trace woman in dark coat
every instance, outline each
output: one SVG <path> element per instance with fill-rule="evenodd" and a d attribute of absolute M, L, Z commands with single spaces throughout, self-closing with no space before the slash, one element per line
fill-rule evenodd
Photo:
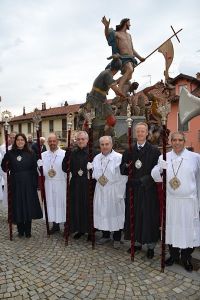
<path fill-rule="evenodd" d="M 1 166 L 4 172 L 6 172 L 8 168 L 10 172 L 10 186 L 11 190 L 12 210 L 12 220 L 14 224 L 17 224 L 18 234 L 19 237 L 26 236 L 27 238 L 31 237 L 31 225 L 32 219 L 38 219 L 42 218 L 42 213 L 37 192 L 37 163 L 35 155 L 29 148 L 27 142 L 26 135 L 20 133 L 15 136 L 15 140 L 11 150 L 8 151 L 3 158 Z"/>

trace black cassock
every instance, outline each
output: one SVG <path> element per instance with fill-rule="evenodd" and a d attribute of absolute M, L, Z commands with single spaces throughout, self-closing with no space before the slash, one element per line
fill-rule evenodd
<path fill-rule="evenodd" d="M 131 153 L 129 151 L 125 151 L 123 155 L 122 160 L 120 167 L 121 173 L 123 175 L 128 175 L 128 169 L 125 165 L 132 161 L 132 167 L 133 175 L 132 179 L 127 182 L 126 192 L 125 207 L 125 239 L 130 240 L 130 213 L 129 190 L 130 185 L 133 191 L 134 203 L 134 240 L 143 244 L 148 243 L 157 242 L 159 238 L 159 199 L 158 199 L 156 183 L 154 181 L 151 176 L 151 171 L 158 161 L 160 155 L 160 151 L 156 147 L 151 145 L 150 143 L 146 142 L 144 146 L 141 150 L 138 151 L 137 144 L 135 144 Z M 140 168 L 136 168 L 135 164 L 137 160 L 141 161 L 142 165 Z"/>
<path fill-rule="evenodd" d="M 67 170 L 67 161 L 70 156 L 70 171 L 72 176 L 70 182 L 70 225 L 69 223 L 71 233 L 77 232 L 88 233 L 90 232 L 90 221 L 89 217 L 90 215 L 89 192 L 89 183 L 87 167 L 88 159 L 88 149 L 86 148 L 80 149 L 82 148 L 75 148 L 71 153 L 69 157 L 69 152 L 66 151 L 65 158 L 63 159 L 62 168 L 65 173 Z"/>
<path fill-rule="evenodd" d="M 33 219 L 39 219 L 43 217 L 42 213 L 37 192 L 37 163 L 35 155 L 33 152 L 27 152 L 23 150 L 18 149 L 14 150 L 14 149 L 7 152 L 4 157 L 1 164 L 3 171 L 7 172 L 6 171 L 6 164 L 10 172 L 10 183 L 12 206 L 12 218 L 14 223 L 30 222 Z"/>

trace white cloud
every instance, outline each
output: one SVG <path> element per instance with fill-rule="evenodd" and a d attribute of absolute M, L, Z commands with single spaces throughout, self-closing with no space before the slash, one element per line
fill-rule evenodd
<path fill-rule="evenodd" d="M 159 0 L 149 1 L 151 0 L 137 1 L 127 0 L 123 1 L 107 0 L 94 1 L 90 0 L 56 0 L 16 0 L 0 0 L 1 17 L 0 22 L 0 94 L 2 98 L 2 108 L 11 110 L 13 114 L 22 113 L 22 108 L 26 105 L 26 111 L 31 110 L 36 106 L 41 106 L 41 102 L 47 101 L 47 106 L 54 106 L 67 100 L 69 104 L 84 102 L 86 93 L 91 89 L 93 81 L 100 71 L 104 69 L 108 61 L 106 59 L 112 51 L 107 44 L 101 19 L 105 15 L 111 19 L 111 24 L 114 28 L 122 18 L 127 17 L 131 19 L 131 33 L 135 48 L 141 55 L 146 56 L 172 34 L 170 24 L 177 30 L 183 27 L 183 31 L 179 34 L 180 44 L 174 37 L 175 58 L 170 70 L 172 76 L 176 76 L 180 72 L 195 76 L 200 69 L 199 58 L 200 23 L 199 18 L 200 4 L 198 0 L 191 1 L 189 10 L 187 0 L 163 2 Z M 155 53 L 147 61 L 136 68 L 134 74 L 134 79 L 140 83 L 140 87 L 149 83 L 150 78 L 153 83 L 163 78 L 164 62 L 161 54 Z"/>

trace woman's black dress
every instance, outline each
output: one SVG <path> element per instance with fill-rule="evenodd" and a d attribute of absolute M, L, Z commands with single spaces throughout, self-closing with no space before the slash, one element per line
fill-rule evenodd
<path fill-rule="evenodd" d="M 42 218 L 42 213 L 37 192 L 37 163 L 36 158 L 34 153 L 19 149 L 14 149 L 7 152 L 4 157 L 1 166 L 6 173 L 7 167 L 10 171 L 10 185 L 11 189 L 12 209 L 12 217 L 13 223 L 31 222 L 32 219 L 38 219 Z"/>

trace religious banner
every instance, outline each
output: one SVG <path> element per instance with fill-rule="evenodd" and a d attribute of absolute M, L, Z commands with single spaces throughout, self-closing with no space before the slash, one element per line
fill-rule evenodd
<path fill-rule="evenodd" d="M 173 45 L 171 39 L 168 40 L 163 44 L 159 47 L 158 52 L 162 53 L 164 55 L 165 61 L 165 69 L 164 73 L 165 77 L 165 80 L 166 82 L 169 77 L 168 71 L 170 66 L 171 66 L 173 60 L 174 54 L 174 50 Z"/>

